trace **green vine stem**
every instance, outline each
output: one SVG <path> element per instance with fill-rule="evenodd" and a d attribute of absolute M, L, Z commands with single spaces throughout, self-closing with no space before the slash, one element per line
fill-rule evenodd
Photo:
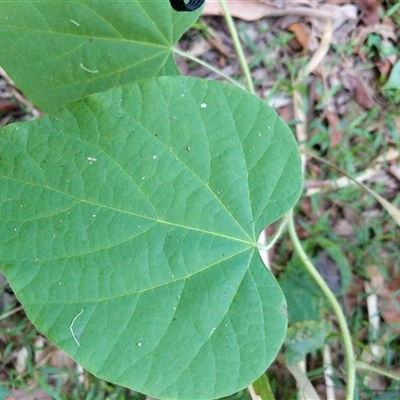
<path fill-rule="evenodd" d="M 233 19 L 228 9 L 227 5 L 226 0 L 220 0 L 220 2 L 224 15 L 226 21 L 235 47 L 236 52 L 238 56 L 241 67 L 244 74 L 247 82 L 248 90 L 253 94 L 255 94 L 255 90 L 253 81 L 251 75 L 244 53 Z"/>
<path fill-rule="evenodd" d="M 204 61 L 197 57 L 191 55 L 176 48 L 173 48 L 173 52 L 178 55 L 184 58 L 188 59 L 197 63 L 205 67 L 226 80 L 244 90 L 246 89 L 238 82 L 216 68 L 210 64 Z"/>
<path fill-rule="evenodd" d="M 384 369 L 372 366 L 364 362 L 359 361 L 355 361 L 355 366 L 356 368 L 366 370 L 382 375 L 394 380 L 399 381 L 400 381 L 400 376 L 399 374 L 395 374 L 389 371 L 384 370 Z"/>
<path fill-rule="evenodd" d="M 343 339 L 344 348 L 346 360 L 347 378 L 347 389 L 346 400 L 353 400 L 355 389 L 355 377 L 356 371 L 355 367 L 354 352 L 351 337 L 346 320 L 345 316 L 335 296 L 330 289 L 308 257 L 303 248 L 299 240 L 295 230 L 293 214 L 293 208 L 289 213 L 289 218 L 288 227 L 290 236 L 294 246 L 304 265 L 309 273 L 319 286 L 328 300 L 336 315 Z"/>

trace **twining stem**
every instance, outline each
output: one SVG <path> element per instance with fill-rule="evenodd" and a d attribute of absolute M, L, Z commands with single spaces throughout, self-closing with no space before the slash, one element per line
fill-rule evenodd
<path fill-rule="evenodd" d="M 223 78 L 233 84 L 241 88 L 241 89 L 245 89 L 241 84 L 229 76 L 213 66 L 197 57 L 191 55 L 176 48 L 173 48 L 173 52 L 178 55 L 193 61 L 205 67 Z"/>
<path fill-rule="evenodd" d="M 341 332 L 343 340 L 346 361 L 347 377 L 347 389 L 346 400 L 353 400 L 354 398 L 356 370 L 355 368 L 354 351 L 351 338 L 346 319 L 340 306 L 335 296 L 308 257 L 303 248 L 299 240 L 295 230 L 293 214 L 293 208 L 289 213 L 289 218 L 288 227 L 292 242 L 298 254 L 305 266 L 307 270 L 316 282 L 328 300 L 336 315 Z"/>
<path fill-rule="evenodd" d="M 251 75 L 244 53 L 243 48 L 241 45 L 235 25 L 232 17 L 229 11 L 225 0 L 220 0 L 220 2 L 224 15 L 226 21 L 235 47 L 236 53 L 237 53 L 242 70 L 247 82 L 248 90 L 253 94 L 255 94 L 255 90 L 253 81 Z"/>

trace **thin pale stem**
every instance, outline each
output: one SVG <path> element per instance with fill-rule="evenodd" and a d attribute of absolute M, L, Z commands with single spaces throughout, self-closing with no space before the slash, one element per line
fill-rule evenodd
<path fill-rule="evenodd" d="M 276 232 L 268 242 L 268 243 L 263 244 L 263 243 L 257 245 L 258 249 L 261 250 L 266 251 L 270 250 L 281 237 L 283 232 L 287 225 L 288 220 L 288 216 L 286 214 L 282 219 L 281 223 L 280 223 Z"/>
<path fill-rule="evenodd" d="M 220 2 L 224 15 L 226 21 L 235 47 L 236 53 L 237 53 L 242 70 L 247 82 L 248 90 L 253 94 L 255 94 L 255 90 L 254 85 L 248 65 L 244 53 L 233 19 L 228 9 L 227 5 L 226 0 L 220 0 Z"/>
<path fill-rule="evenodd" d="M 191 55 L 176 48 L 173 48 L 173 52 L 178 55 L 195 62 L 205 67 L 211 71 L 215 73 L 231 83 L 241 88 L 241 89 L 245 89 L 241 84 L 226 74 L 222 72 L 210 64 L 204 61 L 197 57 Z"/>
<path fill-rule="evenodd" d="M 303 263 L 307 270 L 316 282 L 328 300 L 336 315 L 342 336 L 346 360 L 347 378 L 347 389 L 346 400 L 353 400 L 355 388 L 355 376 L 356 372 L 355 368 L 354 353 L 351 337 L 346 320 L 345 316 L 335 296 L 330 289 L 308 257 L 303 248 L 299 240 L 295 230 L 293 215 L 293 210 L 291 210 L 289 214 L 289 232 L 294 246 Z"/>
<path fill-rule="evenodd" d="M 0 316 L 0 321 L 7 318 L 15 313 L 16 313 L 23 309 L 23 308 L 24 307 L 20 306 L 18 307 L 17 307 L 13 309 L 8 312 L 5 313 Z"/>
<path fill-rule="evenodd" d="M 358 361 L 355 362 L 355 367 L 359 369 L 367 370 L 384 376 L 397 381 L 400 381 L 400 375 L 392 373 L 381 368 L 375 367 L 368 364 L 364 362 Z"/>

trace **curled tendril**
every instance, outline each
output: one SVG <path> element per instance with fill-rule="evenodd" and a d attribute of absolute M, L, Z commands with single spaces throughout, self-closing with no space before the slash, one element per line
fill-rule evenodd
<path fill-rule="evenodd" d="M 197 9 L 202 6 L 205 0 L 191 0 L 187 3 L 186 4 L 184 0 L 170 0 L 170 3 L 172 7 L 175 11 L 194 11 Z"/>

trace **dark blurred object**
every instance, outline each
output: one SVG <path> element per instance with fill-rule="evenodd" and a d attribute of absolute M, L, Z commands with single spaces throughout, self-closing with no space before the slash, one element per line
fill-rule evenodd
<path fill-rule="evenodd" d="M 318 271 L 328 285 L 331 290 L 336 294 L 341 293 L 341 282 L 339 272 L 337 265 L 333 262 L 326 251 L 322 251 L 319 255 L 315 264 Z"/>

